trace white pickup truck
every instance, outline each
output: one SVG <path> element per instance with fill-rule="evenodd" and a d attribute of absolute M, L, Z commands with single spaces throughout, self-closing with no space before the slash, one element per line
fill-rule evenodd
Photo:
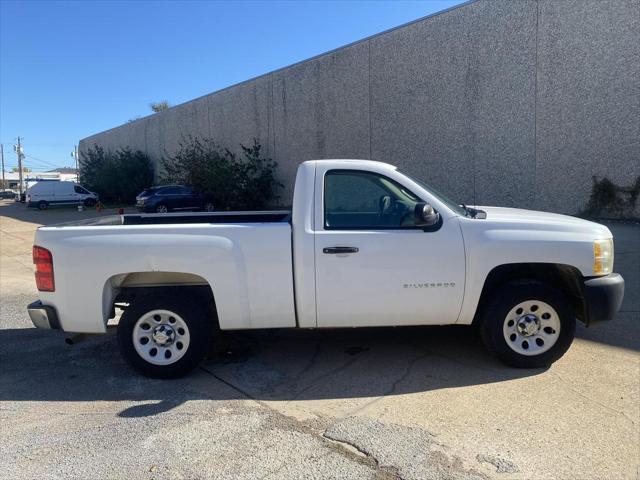
<path fill-rule="evenodd" d="M 71 332 L 106 333 L 108 320 L 116 317 L 116 307 L 124 309 L 117 326 L 120 349 L 131 365 L 147 376 L 167 378 L 185 375 L 200 362 L 219 330 L 290 328 L 328 328 L 424 325 L 477 324 L 486 348 L 512 367 L 545 367 L 561 357 L 572 343 L 577 318 L 588 325 L 612 319 L 623 301 L 624 279 L 612 271 L 614 255 L 612 233 L 603 225 L 568 216 L 508 208 L 461 206 L 389 164 L 363 160 L 326 160 L 303 162 L 297 173 L 292 211 L 121 215 L 38 228 L 33 253 L 40 299 L 27 307 L 34 326 Z"/>

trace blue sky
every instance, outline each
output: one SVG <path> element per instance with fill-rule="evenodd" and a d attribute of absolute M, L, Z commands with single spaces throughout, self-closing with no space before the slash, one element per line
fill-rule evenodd
<path fill-rule="evenodd" d="M 70 153 L 79 139 L 121 124 L 132 118 L 150 114 L 149 103 L 165 99 L 174 105 L 282 67 L 461 3 L 462 0 L 398 1 L 272 1 L 130 1 L 71 1 L 65 2 L 0 0 L 0 140 L 4 145 L 6 170 L 18 164 L 12 146 L 17 136 L 23 137 L 27 166 L 37 171 L 73 164 Z"/>

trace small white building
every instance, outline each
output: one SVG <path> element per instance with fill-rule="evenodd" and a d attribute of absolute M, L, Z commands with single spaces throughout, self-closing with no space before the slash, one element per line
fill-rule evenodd
<path fill-rule="evenodd" d="M 31 182 L 39 180 L 51 180 L 70 181 L 77 182 L 77 172 L 75 168 L 62 167 L 51 171 L 43 172 L 37 172 L 31 171 L 23 172 L 23 192 L 27 186 L 27 182 Z M 4 172 L 5 185 L 0 187 L 17 191 L 20 189 L 19 184 L 19 172 Z"/>

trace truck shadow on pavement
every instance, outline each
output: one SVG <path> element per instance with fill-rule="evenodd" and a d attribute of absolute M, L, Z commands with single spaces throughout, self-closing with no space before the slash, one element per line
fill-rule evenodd
<path fill-rule="evenodd" d="M 519 370 L 505 366 L 487 354 L 475 333 L 469 327 L 408 327 L 395 328 L 301 331 L 280 330 L 225 334 L 207 360 L 188 377 L 177 380 L 154 380 L 140 376 L 121 359 L 114 335 L 93 337 L 73 346 L 65 345 L 62 334 L 39 331 L 33 328 L 0 330 L 0 366 L 0 401 L 123 401 L 136 403 L 117 413 L 122 417 L 143 417 L 156 415 L 174 408 L 190 400 L 213 400 L 304 401 L 308 400 L 373 398 L 505 381 L 540 374 L 544 370 Z"/>
<path fill-rule="evenodd" d="M 321 330 L 277 330 L 246 332 L 226 332 L 219 338 L 207 359 L 189 376 L 176 380 L 154 380 L 143 377 L 129 367 L 122 358 L 114 335 L 90 337 L 72 347 L 64 343 L 65 334 L 31 328 L 0 329 L 0 401 L 85 402 L 89 401 L 124 402 L 126 407 L 117 413 L 121 417 L 146 417 L 163 413 L 191 400 L 245 400 L 290 402 L 331 399 L 348 402 L 367 397 L 373 402 L 380 397 L 503 382 L 542 374 L 544 369 L 521 370 L 507 367 L 487 353 L 472 327 L 451 326 Z M 587 339 L 597 331 L 580 326 L 578 334 Z M 633 336 L 622 344 L 637 351 L 637 339 Z M 619 320 L 629 322 L 632 318 Z"/>

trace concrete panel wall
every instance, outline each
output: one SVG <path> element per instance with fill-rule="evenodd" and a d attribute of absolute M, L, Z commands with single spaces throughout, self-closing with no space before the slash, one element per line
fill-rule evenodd
<path fill-rule="evenodd" d="M 254 137 L 259 139 L 264 148 L 267 155 L 272 155 L 273 142 L 272 121 L 271 81 L 268 75 L 260 78 L 208 96 L 202 102 L 208 104 L 210 137 L 222 145 L 233 150 L 238 150 L 240 142 L 249 145 Z"/>
<path fill-rule="evenodd" d="M 298 164 L 304 160 L 331 158 L 368 158 L 370 154 L 369 139 L 369 92 L 368 43 L 361 43 L 272 74 L 273 88 L 274 122 L 275 144 L 274 157 L 279 163 L 286 187 L 283 198 L 292 199 L 292 189 Z"/>
<path fill-rule="evenodd" d="M 402 165 L 411 173 L 424 178 L 461 202 L 489 204 L 532 206 L 533 184 L 525 185 L 512 182 L 511 178 L 532 173 L 534 163 L 535 43 L 535 3 L 501 1 L 474 3 L 462 8 L 378 37 L 371 40 L 372 136 L 372 157 Z"/>
<path fill-rule="evenodd" d="M 290 203 L 297 164 L 308 159 L 337 158 L 369 158 L 393 163 L 461 202 L 502 205 L 575 213 L 587 205 L 592 175 L 607 176 L 617 183 L 630 184 L 640 172 L 640 0 L 479 0 L 379 35 L 82 140 L 80 149 L 96 144 L 113 149 L 126 145 L 146 151 L 154 160 L 174 151 L 183 135 L 208 137 L 233 150 L 257 137 L 268 155 L 280 163 L 279 174 L 286 187 L 281 203 Z"/>
<path fill-rule="evenodd" d="M 581 208 L 590 193 L 593 175 L 605 176 L 622 185 L 630 185 L 640 173 L 640 2 L 636 0 L 564 0 L 551 2 L 542 0 L 539 4 L 538 40 L 537 148 L 536 203 L 541 209 L 573 212 Z"/>

